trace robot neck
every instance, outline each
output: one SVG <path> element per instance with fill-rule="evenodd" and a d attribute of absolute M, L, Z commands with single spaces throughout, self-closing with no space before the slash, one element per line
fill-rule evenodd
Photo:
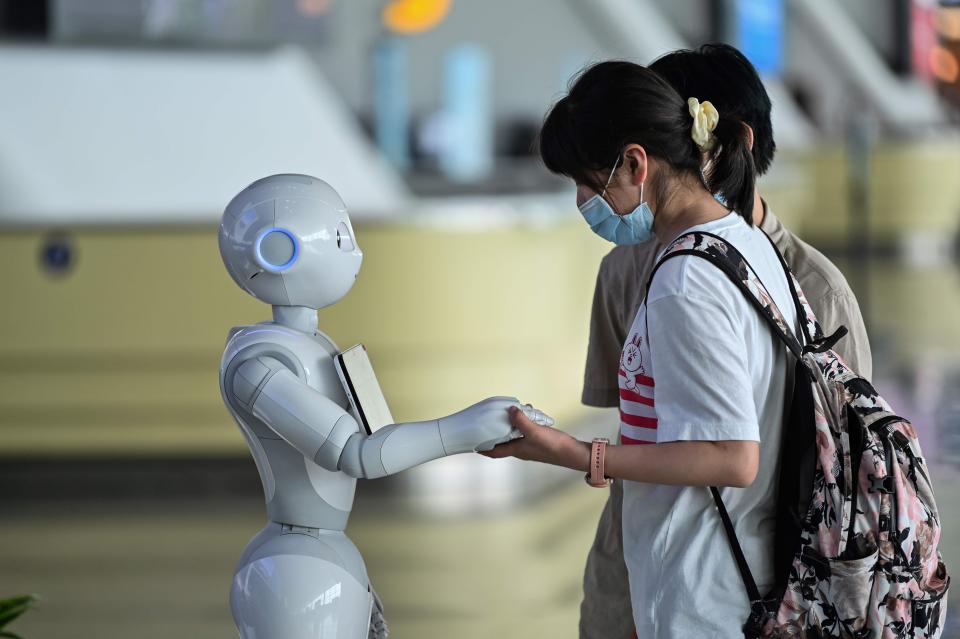
<path fill-rule="evenodd" d="M 318 323 L 317 310 L 300 306 L 284 306 L 274 305 L 272 308 L 274 321 L 279 324 L 307 333 L 313 333 L 317 331 Z"/>

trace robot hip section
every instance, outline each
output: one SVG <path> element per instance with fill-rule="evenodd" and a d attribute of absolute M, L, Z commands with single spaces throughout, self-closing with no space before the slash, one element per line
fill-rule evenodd
<path fill-rule="evenodd" d="M 364 639 L 368 637 L 373 600 L 362 558 L 352 542 L 341 532 L 296 527 L 272 522 L 249 543 L 234 576 L 230 596 L 231 612 L 242 639 L 261 639 L 265 637 L 281 637 L 288 639 Z"/>

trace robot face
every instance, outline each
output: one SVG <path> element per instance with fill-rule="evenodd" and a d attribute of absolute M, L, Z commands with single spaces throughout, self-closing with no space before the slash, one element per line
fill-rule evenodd
<path fill-rule="evenodd" d="M 344 203 L 334 189 L 321 180 L 304 175 L 282 174 L 261 179 L 247 187 L 228 204 L 222 219 L 219 236 L 220 252 L 227 270 L 238 285 L 255 297 L 269 304 L 322 308 L 338 301 L 349 291 L 358 274 L 362 258 Z"/>

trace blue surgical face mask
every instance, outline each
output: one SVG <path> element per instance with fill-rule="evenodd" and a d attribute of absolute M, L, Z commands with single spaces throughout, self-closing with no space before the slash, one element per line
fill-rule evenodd
<path fill-rule="evenodd" d="M 611 206 L 603 197 L 619 163 L 619 156 L 602 193 L 592 197 L 578 207 L 583 217 L 597 235 L 617 245 L 630 245 L 639 244 L 652 239 L 653 214 L 643 196 L 643 186 L 641 182 L 641 203 L 632 211 L 625 215 L 617 215 Z"/>

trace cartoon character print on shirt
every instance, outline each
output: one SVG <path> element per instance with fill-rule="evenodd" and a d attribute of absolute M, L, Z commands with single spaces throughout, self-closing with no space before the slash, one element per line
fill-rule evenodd
<path fill-rule="evenodd" d="M 631 338 L 624 348 L 621 355 L 621 366 L 625 373 L 626 379 L 625 386 L 631 390 L 636 390 L 637 386 L 637 375 L 645 375 L 646 372 L 644 368 L 641 347 L 643 343 L 643 338 L 639 333 L 635 333 Z"/>
<path fill-rule="evenodd" d="M 621 444 L 647 444 L 656 442 L 657 419 L 654 404 L 654 381 L 651 375 L 652 364 L 649 343 L 645 333 L 645 311 L 641 310 L 635 320 L 621 353 L 618 381 L 620 400 Z"/>

